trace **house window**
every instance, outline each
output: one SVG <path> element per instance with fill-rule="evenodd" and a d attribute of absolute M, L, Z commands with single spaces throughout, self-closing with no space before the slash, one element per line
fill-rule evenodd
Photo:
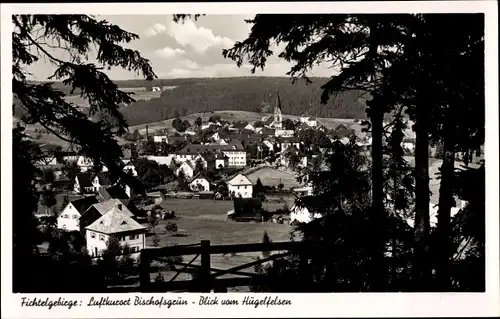
<path fill-rule="evenodd" d="M 63 218 L 69 218 L 69 215 L 68 214 L 64 214 Z"/>
<path fill-rule="evenodd" d="M 75 214 L 71 217 L 73 217 L 73 219 L 78 219 L 78 215 Z"/>
<path fill-rule="evenodd" d="M 92 232 L 90 234 L 91 238 L 95 238 L 96 237 L 96 233 Z"/>
<path fill-rule="evenodd" d="M 138 239 L 140 237 L 136 234 L 134 235 L 130 235 L 130 240 Z"/>
<path fill-rule="evenodd" d="M 105 240 L 105 236 L 103 234 L 99 234 L 99 239 L 100 241 L 104 241 Z"/>

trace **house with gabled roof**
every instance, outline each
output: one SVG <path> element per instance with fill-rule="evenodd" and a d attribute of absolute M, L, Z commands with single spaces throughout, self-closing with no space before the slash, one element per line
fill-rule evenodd
<path fill-rule="evenodd" d="M 229 194 L 230 194 L 235 197 L 246 198 L 251 198 L 253 193 L 253 187 L 252 183 L 246 176 L 242 174 L 238 174 L 227 182 L 228 190 Z"/>
<path fill-rule="evenodd" d="M 217 169 L 221 169 L 228 166 L 229 164 L 229 160 L 228 156 L 224 155 L 222 152 L 218 152 L 215 156 L 215 168 Z"/>
<path fill-rule="evenodd" d="M 85 197 L 71 201 L 66 205 L 59 215 L 57 219 L 57 225 L 58 229 L 69 231 L 80 231 L 79 219 L 89 207 L 99 202 L 95 196 L 87 196 Z"/>
<path fill-rule="evenodd" d="M 116 183 L 115 185 L 107 187 L 102 187 L 98 189 L 97 195 L 101 200 L 105 201 L 113 199 L 118 199 L 122 201 L 125 205 L 128 205 L 129 200 L 130 202 L 130 197 L 126 190 Z"/>
<path fill-rule="evenodd" d="M 137 258 L 141 250 L 145 248 L 145 242 L 147 227 L 143 226 L 133 219 L 132 213 L 120 202 L 115 202 L 113 206 L 107 208 L 103 214 L 89 225 L 84 227 L 87 250 L 92 257 L 97 257 L 101 256 L 103 251 L 107 248 L 108 242 L 112 236 L 118 239 L 119 243 L 123 248 L 126 244 L 130 249 L 132 253 L 131 257 Z"/>
<path fill-rule="evenodd" d="M 84 213 L 80 215 L 79 221 L 80 231 L 84 232 L 85 227 L 91 224 L 102 216 L 116 207 L 120 207 L 125 213 L 133 217 L 134 215 L 123 201 L 119 199 L 110 199 L 104 201 L 98 202 L 92 205 L 86 209 Z"/>
<path fill-rule="evenodd" d="M 193 177 L 195 168 L 195 165 L 191 162 L 193 161 L 188 160 L 181 163 L 180 164 L 174 172 L 176 176 L 179 176 L 181 172 L 183 172 L 184 176 L 189 179 Z"/>
<path fill-rule="evenodd" d="M 105 172 L 102 172 L 94 174 L 89 172 L 82 173 L 76 174 L 74 186 L 74 191 L 81 194 L 89 194 L 97 192 L 100 187 L 104 187 L 111 186 L 112 184 L 109 173 Z"/>
<path fill-rule="evenodd" d="M 80 173 L 76 175 L 74 183 L 74 190 L 76 193 L 83 194 L 88 194 L 93 193 L 95 192 L 95 188 L 93 184 L 92 183 L 92 177 L 91 173 L 87 172 L 83 172 L 85 173 Z"/>
<path fill-rule="evenodd" d="M 189 183 L 189 187 L 191 191 L 197 191 L 206 192 L 211 190 L 211 180 L 203 174 L 202 173 L 198 173 L 197 175 L 193 177 Z"/>
<path fill-rule="evenodd" d="M 112 185 L 114 183 L 112 183 L 110 174 L 106 172 L 99 172 L 101 173 L 97 173 L 93 176 L 92 183 L 96 192 L 99 188 L 103 187 L 107 187 Z"/>

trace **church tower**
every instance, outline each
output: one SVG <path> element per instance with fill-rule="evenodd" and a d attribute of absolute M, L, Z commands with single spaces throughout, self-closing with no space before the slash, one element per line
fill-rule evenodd
<path fill-rule="evenodd" d="M 282 128 L 282 118 L 281 103 L 279 93 L 279 91 L 277 91 L 277 97 L 276 104 L 274 108 L 273 123 L 273 127 L 280 129 Z"/>

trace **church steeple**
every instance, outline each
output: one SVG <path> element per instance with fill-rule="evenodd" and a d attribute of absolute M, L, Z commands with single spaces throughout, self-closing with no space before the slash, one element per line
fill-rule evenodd
<path fill-rule="evenodd" d="M 281 129 L 282 127 L 282 117 L 281 104 L 279 92 L 277 89 L 277 97 L 276 104 L 274 108 L 274 112 L 273 127 Z"/>
<path fill-rule="evenodd" d="M 281 102 L 279 92 L 279 90 L 277 90 L 277 97 L 276 104 L 274 110 L 274 114 L 280 114 L 282 113 L 281 106 Z"/>

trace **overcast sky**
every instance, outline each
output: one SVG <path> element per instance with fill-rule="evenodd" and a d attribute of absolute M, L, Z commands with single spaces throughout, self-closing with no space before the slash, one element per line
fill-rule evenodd
<path fill-rule="evenodd" d="M 219 77 L 244 76 L 251 76 L 249 66 L 238 68 L 233 61 L 222 56 L 222 49 L 231 47 L 234 42 L 245 40 L 250 31 L 251 24 L 246 24 L 244 20 L 253 17 L 238 15 L 209 15 L 200 17 L 198 21 L 186 20 L 184 24 L 180 23 L 174 23 L 171 15 L 115 15 L 107 16 L 101 15 L 98 19 L 105 19 L 127 31 L 137 34 L 141 37 L 126 46 L 138 50 L 152 62 L 153 69 L 159 78 Z M 255 75 L 259 76 L 285 76 L 290 66 L 286 61 L 271 56 L 264 71 L 258 70 Z M 44 80 L 54 72 L 54 66 L 42 61 L 30 68 L 30 72 L 39 80 Z M 116 68 L 107 73 L 111 78 L 117 80 L 140 78 L 137 74 Z M 317 67 L 309 75 L 322 76 L 330 76 L 332 71 L 324 67 Z M 62 58 L 65 54 L 57 52 L 53 54 Z"/>

